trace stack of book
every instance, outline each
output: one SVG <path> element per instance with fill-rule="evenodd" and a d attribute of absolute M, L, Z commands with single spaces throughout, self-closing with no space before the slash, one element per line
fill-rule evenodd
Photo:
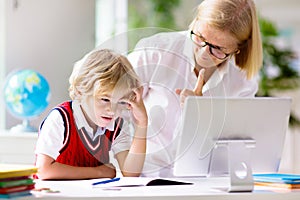
<path fill-rule="evenodd" d="M 288 189 L 300 189 L 300 175 L 292 174 L 284 174 L 276 173 L 273 173 L 269 174 L 254 174 L 253 177 L 255 185 L 262 186 L 272 187 Z"/>
<path fill-rule="evenodd" d="M 20 196 L 31 195 L 30 191 L 35 188 L 35 184 L 32 177 L 37 171 L 37 169 L 35 166 L 23 165 L 22 165 L 0 164 L 0 198 L 10 198 Z"/>

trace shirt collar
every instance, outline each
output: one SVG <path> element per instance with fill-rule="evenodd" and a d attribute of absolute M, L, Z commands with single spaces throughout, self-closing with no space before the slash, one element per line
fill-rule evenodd
<path fill-rule="evenodd" d="M 217 69 L 212 75 L 205 85 L 204 85 L 202 93 L 208 90 L 217 86 L 222 81 L 224 76 L 228 73 L 229 69 L 229 60 L 227 60 L 220 66 Z"/>
<path fill-rule="evenodd" d="M 89 125 L 84 115 L 80 106 L 80 105 L 79 101 L 75 100 L 72 103 L 72 108 L 75 121 L 76 124 L 78 129 L 80 129 L 84 127 L 88 134 L 93 138 L 97 137 L 98 135 L 102 135 L 104 134 L 106 129 L 113 131 L 114 129 L 114 121 L 112 121 L 107 127 L 101 128 L 103 127 L 98 127 L 96 132 L 97 133 L 93 134 L 93 130 Z"/>

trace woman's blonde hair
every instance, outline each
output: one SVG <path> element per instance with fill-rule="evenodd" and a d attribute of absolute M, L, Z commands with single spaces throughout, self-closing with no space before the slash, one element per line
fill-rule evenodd
<path fill-rule="evenodd" d="M 247 78 L 251 78 L 258 73 L 262 65 L 263 54 L 261 37 L 256 8 L 253 0 L 204 0 L 198 7 L 196 16 L 190 25 L 192 29 L 197 21 L 204 22 L 210 26 L 222 31 L 227 31 L 239 41 L 239 53 L 235 55 L 235 61 L 239 68 L 247 72 Z"/>
<path fill-rule="evenodd" d="M 115 91 L 117 92 L 121 90 L 131 96 L 132 89 L 140 86 L 139 80 L 130 63 L 126 57 L 111 50 L 107 49 L 102 49 L 93 51 L 83 58 L 84 62 L 80 62 L 75 65 L 72 73 L 69 79 L 70 86 L 69 89 L 69 94 L 72 99 L 82 100 L 82 98 L 91 95 L 98 96 L 96 95 L 101 95 Z"/>

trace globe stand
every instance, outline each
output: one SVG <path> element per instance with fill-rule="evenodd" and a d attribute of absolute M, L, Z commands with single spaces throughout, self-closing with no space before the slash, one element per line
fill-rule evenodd
<path fill-rule="evenodd" d="M 38 130 L 34 127 L 30 125 L 30 123 L 28 119 L 24 119 L 22 123 L 22 124 L 17 125 L 11 128 L 11 132 L 37 132 Z"/>

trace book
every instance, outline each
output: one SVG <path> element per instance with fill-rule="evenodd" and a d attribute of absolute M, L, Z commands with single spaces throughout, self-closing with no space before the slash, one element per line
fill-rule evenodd
<path fill-rule="evenodd" d="M 291 189 L 300 189 L 300 184 L 294 184 L 280 183 L 264 182 L 254 182 L 255 185 L 260 186 L 274 187 L 278 188 Z"/>
<path fill-rule="evenodd" d="M 273 182 L 278 183 L 295 184 L 299 184 L 300 182 L 300 175 L 292 174 L 286 174 L 274 173 L 271 173 L 267 174 L 254 174 L 253 177 L 254 181 L 259 182 Z"/>
<path fill-rule="evenodd" d="M 34 187 L 35 184 L 31 184 L 29 185 L 22 185 L 10 187 L 2 188 L 0 188 L 0 194 L 7 194 L 12 193 L 25 191 L 29 191 L 35 188 Z"/>
<path fill-rule="evenodd" d="M 5 194 L 0 194 L 0 198 L 14 198 L 18 197 L 31 195 L 31 193 L 28 189 L 27 191 L 16 192 Z"/>
<path fill-rule="evenodd" d="M 12 178 L 0 179 L 0 188 L 10 187 L 22 185 L 29 185 L 34 183 L 33 179 L 32 179 L 27 176 L 23 177 L 18 177 Z"/>
<path fill-rule="evenodd" d="M 7 178 L 19 177 L 24 176 L 29 176 L 34 174 L 37 173 L 37 167 L 36 167 L 32 165 L 26 165 L 8 164 L 0 164 L 0 179 Z"/>
<path fill-rule="evenodd" d="M 269 174 L 254 174 L 253 177 L 255 185 L 260 186 L 264 186 L 281 188 L 290 189 L 300 189 L 300 175 L 294 174 L 287 174 L 275 173 L 271 173 Z"/>
<path fill-rule="evenodd" d="M 103 179 L 96 179 L 97 181 L 92 183 L 93 188 L 94 187 L 107 188 L 113 188 L 130 187 L 149 186 L 163 186 L 182 185 L 191 185 L 194 183 L 188 182 L 184 182 L 175 180 L 163 179 L 159 178 L 155 179 L 133 179 L 130 177 L 125 177 L 127 178 L 123 178 Z"/>

